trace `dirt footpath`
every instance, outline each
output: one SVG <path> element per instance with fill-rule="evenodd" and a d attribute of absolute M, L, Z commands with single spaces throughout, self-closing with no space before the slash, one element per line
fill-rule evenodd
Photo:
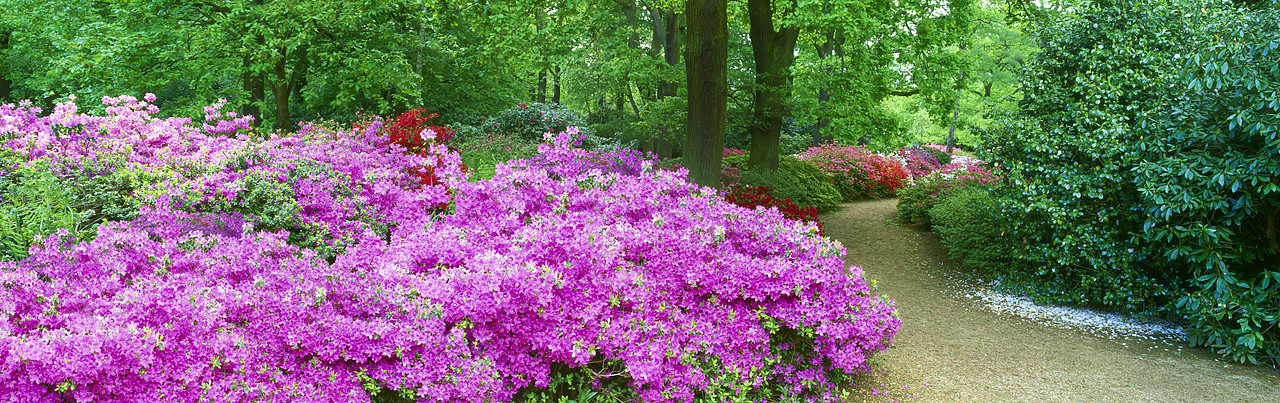
<path fill-rule="evenodd" d="M 848 250 L 846 263 L 863 267 L 869 279 L 878 284 L 878 292 L 894 298 L 903 323 L 892 349 L 874 358 L 875 373 L 859 376 L 851 401 L 994 402 L 1280 402 L 1280 372 L 1222 361 L 1206 350 L 1123 338 L 1109 339 L 1080 330 L 1057 328 L 982 309 L 981 305 L 951 290 L 952 279 L 972 276 L 948 257 L 935 235 L 895 224 L 896 199 L 843 203 L 838 211 L 822 216 L 828 236 L 838 239 Z"/>

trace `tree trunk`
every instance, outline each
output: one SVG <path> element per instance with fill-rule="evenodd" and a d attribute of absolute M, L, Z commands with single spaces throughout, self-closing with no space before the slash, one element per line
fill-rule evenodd
<path fill-rule="evenodd" d="M 539 71 L 538 76 L 537 89 L 533 101 L 540 103 L 546 103 L 547 83 L 547 71 L 545 68 Z"/>
<path fill-rule="evenodd" d="M 833 136 L 825 132 L 826 128 L 830 126 L 830 119 L 827 115 L 830 108 L 830 101 L 831 95 L 829 90 L 831 79 L 835 69 L 829 65 L 828 57 L 830 57 L 836 44 L 834 31 L 829 30 L 825 34 L 825 41 L 821 44 L 815 45 L 816 52 L 821 62 L 823 74 L 819 84 L 818 99 L 818 121 L 814 126 L 811 146 L 817 147 L 832 140 Z"/>
<path fill-rule="evenodd" d="M 672 11 L 664 11 L 654 8 L 650 13 L 654 28 L 653 42 L 652 47 L 656 56 L 660 53 L 666 64 L 674 69 L 679 63 L 679 19 L 680 15 Z M 663 128 L 656 134 L 650 137 L 647 149 L 662 159 L 672 157 L 673 151 L 672 133 Z M 660 100 L 677 94 L 677 83 L 663 79 L 658 85 L 656 99 Z"/>
<path fill-rule="evenodd" d="M 261 109 L 261 105 L 265 100 L 265 85 L 259 73 L 252 71 L 252 62 L 250 56 L 244 55 L 242 61 L 242 83 L 244 91 L 249 94 L 248 102 L 242 107 L 241 114 L 255 116 L 253 126 L 260 126 L 262 121 Z"/>
<path fill-rule="evenodd" d="M 748 129 L 751 136 L 751 142 L 748 163 L 749 167 L 763 167 L 775 171 L 778 165 L 780 132 L 783 117 L 788 113 L 787 104 L 790 93 L 788 79 L 795 54 L 795 47 L 799 32 L 797 27 L 774 28 L 772 0 L 747 0 L 750 19 L 750 36 L 755 64 L 755 80 L 756 86 L 753 107 L 753 116 Z"/>
<path fill-rule="evenodd" d="M 292 72 L 288 71 L 289 53 L 287 48 L 279 48 L 279 58 L 274 66 L 274 81 L 271 85 L 276 107 L 275 115 L 276 121 L 276 129 L 286 133 L 292 133 L 294 129 L 290 114 L 290 97 L 305 73 L 307 66 L 308 51 L 304 45 L 297 51 L 297 57 Z"/>
<path fill-rule="evenodd" d="M 951 122 L 948 136 L 946 140 L 946 151 L 948 154 L 952 153 L 955 141 L 956 124 L 958 119 L 960 97 L 962 96 L 962 89 L 958 84 L 957 88 L 956 99 L 953 111 L 953 116 Z M 959 82 L 963 82 L 964 74 L 961 73 Z"/>
<path fill-rule="evenodd" d="M 556 104 L 560 104 L 561 100 L 561 69 L 557 64 L 552 71 L 553 80 L 552 103 Z"/>
<path fill-rule="evenodd" d="M 4 68 L 0 70 L 0 102 L 12 102 L 12 80 L 10 76 L 11 72 L 9 68 Z M 0 31 L 0 58 L 8 59 L 8 55 L 10 46 L 10 41 L 12 34 L 11 30 Z"/>
<path fill-rule="evenodd" d="M 700 185 L 719 188 L 726 123 L 727 103 L 727 61 L 728 37 L 726 0 L 686 0 L 685 7 L 687 22 L 686 75 L 688 86 L 687 114 L 688 118 L 683 164 L 689 171 L 690 180 Z"/>

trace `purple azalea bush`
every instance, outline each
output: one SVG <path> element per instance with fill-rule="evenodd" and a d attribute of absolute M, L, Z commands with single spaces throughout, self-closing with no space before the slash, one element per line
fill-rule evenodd
<path fill-rule="evenodd" d="M 889 347 L 900 324 L 890 300 L 871 293 L 859 267 L 844 267 L 844 248 L 809 224 L 785 219 L 776 209 L 747 209 L 726 202 L 716 191 L 687 182 L 686 172 L 656 169 L 643 155 L 627 151 L 591 152 L 574 147 L 576 129 L 554 135 L 536 157 L 498 165 L 494 179 L 468 183 L 458 155 L 440 144 L 424 157 L 407 155 L 376 129 L 346 131 L 309 125 L 299 135 L 255 140 L 246 135 L 248 118 L 209 112 L 209 123 L 197 128 L 184 119 L 154 119 L 151 102 L 119 97 L 105 117 L 82 115 L 69 102 L 47 117 L 28 104 L 0 108 L 0 140 L 30 161 L 55 160 L 74 175 L 76 162 L 108 155 L 125 162 L 102 174 L 152 178 L 129 197 L 139 210 L 135 219 L 102 223 L 88 240 L 60 231 L 38 240 L 25 260 L 0 262 L 0 402 L 91 401 L 370 401 L 371 391 L 388 390 L 423 401 L 509 401 L 554 388 L 573 369 L 590 369 L 588 386 L 620 385 L 629 400 L 664 402 L 736 396 L 754 400 L 835 400 L 832 390 L 849 375 L 868 369 L 868 357 Z M 442 185 L 421 185 L 416 173 L 430 166 Z"/>

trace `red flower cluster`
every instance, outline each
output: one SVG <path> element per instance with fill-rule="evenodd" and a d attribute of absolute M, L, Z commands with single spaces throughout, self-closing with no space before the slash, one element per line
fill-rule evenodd
<path fill-rule="evenodd" d="M 386 129 L 389 135 L 388 144 L 396 144 L 405 148 L 409 154 L 415 154 L 440 163 L 440 158 L 433 153 L 430 146 L 437 144 L 447 144 L 455 134 L 454 129 L 444 126 L 427 124 L 430 120 L 440 116 L 436 113 L 427 114 L 423 108 L 416 108 L 403 113 Z M 423 186 L 443 186 L 444 184 L 435 173 L 436 167 L 432 165 L 418 166 L 415 173 L 418 177 L 418 183 Z M 469 173 L 471 169 L 463 163 L 458 163 L 463 173 Z M 447 204 L 441 204 L 437 209 L 444 209 Z M 449 188 L 449 193 L 453 195 L 453 190 Z M 449 146 L 450 151 L 457 151 Z"/>
<path fill-rule="evenodd" d="M 422 150 L 430 143 L 447 143 L 451 140 L 455 133 L 453 129 L 444 126 L 428 125 L 428 121 L 439 116 L 436 112 L 423 116 L 427 112 L 423 109 L 418 108 L 406 112 L 397 117 L 394 123 L 387 129 L 390 136 L 390 143 L 398 144 L 408 149 L 411 153 L 422 154 Z"/>
<path fill-rule="evenodd" d="M 873 155 L 870 161 L 875 168 L 877 174 L 872 178 L 874 185 L 871 186 L 870 193 L 875 197 L 893 197 L 897 190 L 904 186 L 909 175 L 904 167 L 897 162 L 885 157 L 878 155 Z"/>
<path fill-rule="evenodd" d="M 825 235 L 822 221 L 818 218 L 816 209 L 812 206 L 799 206 L 789 198 L 775 198 L 770 192 L 775 188 L 771 186 L 755 186 L 736 184 L 730 184 L 725 186 L 728 192 L 725 198 L 731 203 L 748 208 L 753 208 L 757 206 L 775 207 L 787 218 L 793 220 L 816 223 L 820 235 Z"/>

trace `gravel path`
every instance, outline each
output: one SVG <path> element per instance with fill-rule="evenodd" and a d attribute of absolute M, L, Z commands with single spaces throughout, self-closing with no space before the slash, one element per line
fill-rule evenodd
<path fill-rule="evenodd" d="M 878 284 L 878 292 L 894 298 L 903 323 L 893 349 L 874 358 L 875 373 L 859 376 L 851 401 L 888 402 L 892 401 L 1031 402 L 1280 402 L 1280 372 L 1222 361 L 1205 350 L 1185 347 L 1178 326 L 1165 323 L 1143 323 L 1086 311 L 1036 307 L 1016 298 L 995 292 L 947 257 L 935 235 L 897 225 L 893 218 L 897 200 L 890 199 L 842 204 L 839 210 L 822 216 L 828 235 L 842 242 L 848 250 L 847 263 L 865 268 L 868 278 Z"/>

